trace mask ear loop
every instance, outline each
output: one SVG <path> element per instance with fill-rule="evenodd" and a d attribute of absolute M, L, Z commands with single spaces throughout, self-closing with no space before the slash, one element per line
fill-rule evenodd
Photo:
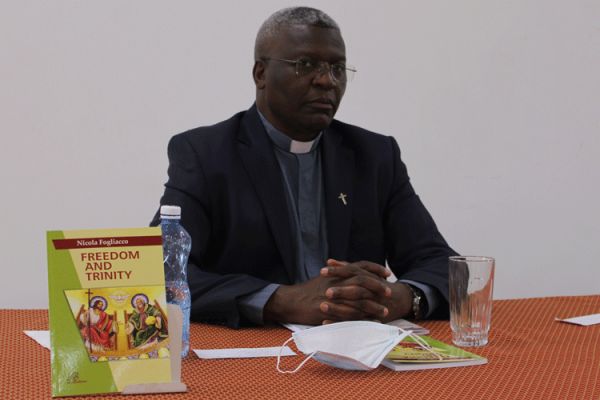
<path fill-rule="evenodd" d="M 277 361 L 276 368 L 279 373 L 285 373 L 290 374 L 295 373 L 309 360 L 317 353 L 315 352 L 314 352 L 305 357 L 305 358 L 295 369 L 287 371 L 280 368 L 280 364 L 281 356 L 282 352 L 285 347 L 293 338 L 294 337 L 290 337 L 289 339 L 284 342 L 280 348 L 279 353 L 277 357 Z"/>
<path fill-rule="evenodd" d="M 435 356 L 438 360 L 443 360 L 443 357 L 432 349 L 430 345 L 417 335 L 412 332 L 413 331 L 407 331 L 409 332 L 408 336 L 412 338 L 418 345 Z"/>

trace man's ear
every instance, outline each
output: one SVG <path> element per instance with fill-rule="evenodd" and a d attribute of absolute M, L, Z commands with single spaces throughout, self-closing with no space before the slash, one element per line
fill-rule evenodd
<path fill-rule="evenodd" d="M 266 66 L 263 60 L 256 60 L 253 69 L 253 78 L 257 89 L 264 89 L 266 83 L 265 82 L 265 72 Z"/>

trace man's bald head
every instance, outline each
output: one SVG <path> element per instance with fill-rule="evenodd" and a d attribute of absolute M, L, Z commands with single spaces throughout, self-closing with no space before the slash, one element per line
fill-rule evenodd
<path fill-rule="evenodd" d="M 261 26 L 256 36 L 254 57 L 256 61 L 268 56 L 269 46 L 273 38 L 277 36 L 281 30 L 294 25 L 310 26 L 323 28 L 334 29 L 339 31 L 339 27 L 335 21 L 325 13 L 320 10 L 308 7 L 290 7 L 278 11 L 272 14 Z"/>

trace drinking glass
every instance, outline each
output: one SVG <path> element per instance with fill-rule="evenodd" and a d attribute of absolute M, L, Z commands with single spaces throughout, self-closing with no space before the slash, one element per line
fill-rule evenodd
<path fill-rule="evenodd" d="M 452 333 L 452 340 L 455 345 L 464 347 L 483 346 L 487 344 L 491 321 L 492 302 L 495 261 L 492 257 L 474 256 L 454 256 L 449 258 L 449 278 L 450 322 Z"/>

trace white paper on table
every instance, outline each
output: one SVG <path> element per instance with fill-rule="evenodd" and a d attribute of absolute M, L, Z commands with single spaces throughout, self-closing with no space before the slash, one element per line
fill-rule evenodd
<path fill-rule="evenodd" d="M 413 331 L 412 332 L 417 335 L 427 335 L 431 332 L 426 328 L 410 321 L 403 319 L 398 319 L 387 323 L 387 325 L 395 326 L 405 330 Z"/>
<path fill-rule="evenodd" d="M 583 326 L 588 326 L 596 324 L 600 324 L 600 314 L 590 314 L 592 315 L 587 315 L 576 317 L 575 317 L 564 319 L 555 318 L 555 320 L 563 322 L 575 324 Z"/>
<path fill-rule="evenodd" d="M 246 348 L 211 349 L 204 350 L 198 349 L 193 350 L 198 357 L 202 359 L 216 359 L 239 358 L 250 358 L 273 357 L 277 357 L 281 352 L 281 356 L 292 356 L 296 355 L 287 345 L 283 349 L 280 347 Z"/>
<path fill-rule="evenodd" d="M 49 331 L 38 330 L 34 330 L 26 331 L 28 330 L 22 332 L 26 333 L 25 334 L 34 340 L 39 344 L 44 347 L 48 349 L 50 349 L 50 335 Z"/>

